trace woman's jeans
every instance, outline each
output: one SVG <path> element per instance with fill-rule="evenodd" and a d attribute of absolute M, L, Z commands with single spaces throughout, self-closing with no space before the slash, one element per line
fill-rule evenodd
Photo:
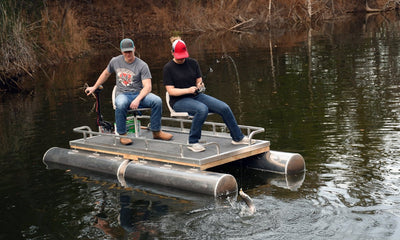
<path fill-rule="evenodd" d="M 244 136 L 240 129 L 232 112 L 229 106 L 224 102 L 208 95 L 201 93 L 193 98 L 184 98 L 179 100 L 173 105 L 173 109 L 178 112 L 187 112 L 194 117 L 192 123 L 189 136 L 189 144 L 198 143 L 201 136 L 202 125 L 205 121 L 207 117 L 209 112 L 219 114 L 229 129 L 232 140 L 237 141 L 242 140 Z"/>
<path fill-rule="evenodd" d="M 118 135 L 119 133 L 121 135 L 127 133 L 126 124 L 127 112 L 130 108 L 131 103 L 139 94 L 139 92 L 135 93 L 122 93 L 118 94 L 115 100 L 116 109 L 115 110 L 115 118 Z M 139 105 L 139 108 L 151 108 L 150 122 L 150 126 L 151 130 L 156 132 L 161 130 L 162 103 L 162 101 L 160 97 L 150 92 L 146 97 L 142 99 Z"/>

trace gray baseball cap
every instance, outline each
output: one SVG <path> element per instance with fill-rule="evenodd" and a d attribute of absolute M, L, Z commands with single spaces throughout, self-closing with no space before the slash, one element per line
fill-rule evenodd
<path fill-rule="evenodd" d="M 133 40 L 129 39 L 130 38 L 127 38 L 123 39 L 120 43 L 120 48 L 122 52 L 131 51 L 135 50 L 134 49 L 134 44 Z"/>

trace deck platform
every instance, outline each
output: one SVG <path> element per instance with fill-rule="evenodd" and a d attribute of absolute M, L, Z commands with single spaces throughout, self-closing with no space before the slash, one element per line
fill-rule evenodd
<path fill-rule="evenodd" d="M 268 141 L 254 139 L 256 143 L 249 145 L 234 145 L 229 134 L 225 132 L 217 132 L 216 129 L 226 126 L 222 123 L 206 122 L 205 125 L 209 125 L 211 130 L 203 130 L 201 142 L 207 149 L 202 152 L 193 152 L 187 148 L 188 134 L 188 129 L 181 127 L 163 127 L 162 130 L 173 134 L 173 139 L 169 141 L 158 140 L 154 140 L 151 131 L 143 128 L 137 138 L 134 134 L 127 134 L 133 141 L 133 145 L 122 145 L 119 141 L 119 136 L 111 133 L 103 133 L 92 130 L 86 126 L 75 128 L 74 131 L 83 134 L 83 138 L 70 141 L 70 148 L 75 149 L 99 153 L 104 153 L 118 156 L 127 159 L 135 161 L 154 161 L 168 164 L 184 166 L 205 170 L 217 166 L 269 151 L 270 142 Z M 265 130 L 261 128 L 240 125 L 246 135 L 253 139 L 254 135 Z M 179 121 L 178 125 L 183 126 L 183 123 L 191 121 L 167 118 L 162 120 Z"/>

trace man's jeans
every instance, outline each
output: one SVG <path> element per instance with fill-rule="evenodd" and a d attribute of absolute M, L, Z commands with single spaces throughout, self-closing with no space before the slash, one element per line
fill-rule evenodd
<path fill-rule="evenodd" d="M 189 136 L 189 144 L 198 143 L 201 136 L 201 132 L 202 126 L 205 121 L 207 117 L 209 112 L 219 114 L 229 129 L 232 140 L 237 141 L 242 140 L 244 136 L 240 129 L 232 112 L 229 106 L 224 102 L 208 95 L 201 93 L 193 98 L 184 98 L 179 100 L 173 105 L 173 109 L 178 112 L 187 112 L 194 117 L 192 123 Z"/>
<path fill-rule="evenodd" d="M 124 134 L 127 132 L 126 127 L 126 122 L 127 112 L 130 108 L 131 103 L 139 94 L 139 92 L 135 93 L 121 93 L 116 97 L 115 102 L 116 107 L 115 112 L 115 118 L 117 130 L 118 134 Z M 162 102 L 161 98 L 155 94 L 149 93 L 146 97 L 142 99 L 139 105 L 139 108 L 151 108 L 150 125 L 151 131 L 161 131 Z"/>

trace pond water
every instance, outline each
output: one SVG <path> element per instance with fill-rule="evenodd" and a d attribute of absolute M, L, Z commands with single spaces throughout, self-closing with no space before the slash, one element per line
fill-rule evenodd
<path fill-rule="evenodd" d="M 75 127 L 87 125 L 95 129 L 96 115 L 93 111 L 94 99 L 83 94 L 83 83 L 93 84 L 112 56 L 119 53 L 113 46 L 98 55 L 82 59 L 37 73 L 36 81 L 31 83 L 33 91 L 27 95 L 0 95 L 0 210 L 0 239 L 400 239 L 400 50 L 400 20 L 370 22 L 366 20 L 352 24 L 342 23 L 297 35 L 293 33 L 279 39 L 270 38 L 270 35 L 243 35 L 202 36 L 186 40 L 191 56 L 199 60 L 205 78 L 207 93 L 227 102 L 231 107 L 240 124 L 264 127 L 266 131 L 255 137 L 271 141 L 271 150 L 300 153 L 305 158 L 307 171 L 301 176 L 284 176 L 230 166 L 216 169 L 234 175 L 239 185 L 252 198 L 257 209 L 256 214 L 248 215 L 243 201 L 232 199 L 217 199 L 185 193 L 161 191 L 156 187 L 131 182 L 128 188 L 122 188 L 115 179 L 107 179 L 91 174 L 60 169 L 47 169 L 41 160 L 47 149 L 55 146 L 69 148 L 69 141 L 82 137 L 71 130 Z M 153 91 L 163 97 L 165 92 L 162 83 L 162 67 L 170 58 L 168 39 L 137 39 L 135 43 L 141 58 L 148 62 L 153 75 Z M 104 86 L 102 97 L 104 119 L 114 121 L 110 100 L 113 77 Z"/>

